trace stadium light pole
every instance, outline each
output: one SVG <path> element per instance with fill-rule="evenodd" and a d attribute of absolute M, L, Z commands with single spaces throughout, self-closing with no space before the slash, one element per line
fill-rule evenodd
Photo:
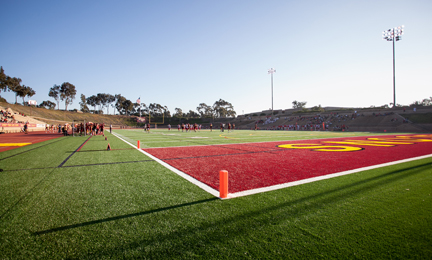
<path fill-rule="evenodd" d="M 271 93 L 272 105 L 271 109 L 272 107 L 272 117 L 273 115 L 273 73 L 277 72 L 276 71 L 276 70 L 272 68 L 268 70 L 268 74 L 271 74 Z"/>
<path fill-rule="evenodd" d="M 388 41 L 392 41 L 393 45 L 393 107 L 396 107 L 395 78 L 395 41 L 397 41 L 401 40 L 402 34 L 403 36 L 404 25 L 401 26 L 389 29 L 385 31 L 383 31 L 383 39 Z"/>

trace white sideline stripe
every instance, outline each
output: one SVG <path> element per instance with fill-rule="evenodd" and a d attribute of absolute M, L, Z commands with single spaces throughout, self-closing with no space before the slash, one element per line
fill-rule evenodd
<path fill-rule="evenodd" d="M 167 148 L 165 149 L 172 148 L 177 148 L 196 147 L 217 146 L 239 145 L 256 144 L 266 143 L 281 142 L 302 141 L 317 141 L 330 139 L 345 138 L 343 137 L 331 137 L 327 138 L 307 139 L 290 140 L 270 141 L 253 142 L 239 143 L 235 143 L 215 144 L 208 144 L 198 145 L 182 146 L 162 147 L 148 147 L 145 149 L 160 149 Z M 375 137 L 388 136 L 386 135 L 370 135 L 368 136 L 349 136 L 346 138 L 361 137 L 367 137 L 365 138 Z M 174 142 L 172 141 L 164 141 L 165 143 L 168 142 Z M 148 142 L 151 143 L 151 142 L 152 141 Z"/>
<path fill-rule="evenodd" d="M 230 198 L 235 198 L 264 192 L 276 190 L 280 189 L 299 185 L 313 182 L 332 178 L 350 174 L 363 171 L 389 166 L 402 163 L 423 159 L 427 158 L 432 157 L 432 154 L 416 157 L 386 163 L 365 167 L 355 169 L 326 175 L 310 178 L 292 182 L 281 184 L 271 186 L 262 188 L 248 190 L 235 193 L 229 193 L 228 196 Z"/>
<path fill-rule="evenodd" d="M 216 190 L 185 173 L 177 169 L 157 158 L 134 145 L 120 137 L 119 135 L 113 132 L 112 134 L 114 135 L 121 140 L 133 147 L 139 151 L 157 162 L 163 166 L 167 168 L 188 181 L 199 187 L 205 191 L 216 197 L 219 197 L 219 191 Z"/>
<path fill-rule="evenodd" d="M 432 153 L 428 155 L 420 156 L 386 163 L 364 167 L 346 171 L 310 178 L 292 182 L 254 189 L 233 193 L 228 193 L 228 197 L 226 199 L 236 198 L 260 193 L 276 190 L 299 185 L 313 182 L 337 177 L 350 174 L 374 169 L 398 164 L 432 157 Z M 159 163 L 170 170 L 204 190 L 216 197 L 219 197 L 219 191 L 216 190 L 185 173 L 177 169 L 146 152 L 141 149 L 139 149 L 134 145 L 123 139 L 113 132 L 112 134 L 128 144 Z"/>

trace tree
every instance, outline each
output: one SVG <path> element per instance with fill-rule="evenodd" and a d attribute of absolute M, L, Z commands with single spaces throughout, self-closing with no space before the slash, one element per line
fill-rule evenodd
<path fill-rule="evenodd" d="M 60 87 L 60 99 L 63 101 L 65 101 L 65 110 L 67 110 L 67 107 L 68 105 L 73 103 L 73 99 L 75 99 L 76 91 L 75 86 L 72 84 L 68 82 L 64 82 Z"/>
<path fill-rule="evenodd" d="M 87 101 L 85 95 L 83 94 L 81 94 L 80 98 L 81 102 L 79 103 L 80 105 L 80 111 L 85 112 L 90 112 L 90 111 L 87 105 Z"/>
<path fill-rule="evenodd" d="M 123 102 L 127 99 L 120 94 L 116 94 L 115 96 L 116 100 L 115 104 L 115 108 L 118 110 L 119 114 L 122 114 L 123 108 Z"/>
<path fill-rule="evenodd" d="M 127 115 L 129 112 L 129 116 L 131 111 L 132 112 L 134 107 L 133 106 L 133 102 L 127 99 L 126 100 L 122 102 L 122 107 L 123 113 Z"/>
<path fill-rule="evenodd" d="M 417 106 L 422 106 L 422 102 L 420 101 L 414 101 L 413 103 L 409 105 L 410 107 Z"/>
<path fill-rule="evenodd" d="M 318 112 L 324 112 L 325 110 L 326 109 L 322 108 L 320 104 L 317 106 L 315 106 L 311 108 L 311 111 Z"/>
<path fill-rule="evenodd" d="M 164 108 L 162 105 L 155 103 L 150 103 L 148 108 L 150 112 L 151 112 L 153 116 L 162 116 L 165 112 L 167 109 L 166 105 Z"/>
<path fill-rule="evenodd" d="M 236 113 L 232 104 L 222 99 L 219 99 L 221 100 L 215 102 L 212 108 L 213 112 L 213 114 L 217 117 L 235 117 Z"/>
<path fill-rule="evenodd" d="M 8 90 L 7 77 L 2 67 L 0 67 L 0 94 L 1 92 L 1 91 L 5 91 Z"/>
<path fill-rule="evenodd" d="M 143 103 L 141 102 L 138 107 L 139 111 L 138 109 L 138 112 L 141 111 L 143 115 L 144 114 L 148 114 L 149 112 L 149 110 L 145 103 Z"/>
<path fill-rule="evenodd" d="M 298 108 L 302 109 L 305 108 L 307 102 L 299 102 L 295 100 L 292 102 L 293 106 L 294 109 Z"/>
<path fill-rule="evenodd" d="M 50 87 L 49 96 L 50 97 L 54 98 L 57 103 L 57 107 L 59 111 L 59 102 L 60 98 L 59 94 L 60 86 L 58 85 L 54 85 L 51 89 Z"/>
<path fill-rule="evenodd" d="M 96 96 L 96 101 L 98 106 L 99 104 L 99 108 L 98 113 L 103 113 L 103 108 L 106 103 L 106 101 L 105 94 L 102 93 L 98 93 Z"/>
<path fill-rule="evenodd" d="M 213 110 L 211 106 L 209 106 L 204 103 L 200 103 L 198 107 L 196 108 L 199 113 L 201 116 L 202 117 L 211 117 L 213 113 Z"/>
<path fill-rule="evenodd" d="M 169 110 L 167 106 L 164 106 L 163 109 L 164 113 L 163 111 L 165 117 L 171 117 L 170 111 Z"/>
<path fill-rule="evenodd" d="M 180 118 L 183 117 L 183 113 L 181 108 L 175 108 L 175 112 L 176 111 L 174 115 L 172 116 Z"/>
<path fill-rule="evenodd" d="M 37 93 L 30 87 L 23 85 L 17 89 L 17 95 L 21 97 L 23 100 L 23 105 L 25 105 L 25 101 L 24 99 L 26 96 L 31 97 Z"/>
<path fill-rule="evenodd" d="M 54 109 L 56 106 L 56 104 L 54 102 L 50 101 L 44 101 L 38 106 L 42 108 Z"/>
<path fill-rule="evenodd" d="M 96 104 L 101 106 L 100 109 L 101 110 L 105 107 L 107 107 L 107 114 L 109 114 L 109 108 L 110 104 L 114 102 L 116 100 L 115 96 L 111 95 L 112 94 L 98 93 L 96 97 Z"/>
<path fill-rule="evenodd" d="M 97 97 L 98 96 L 93 95 L 91 96 L 87 98 L 86 97 L 86 102 L 89 106 L 93 106 L 94 107 L 93 112 L 93 114 L 96 114 L 97 113 L 96 108 L 97 105 L 99 105 L 99 101 Z"/>
<path fill-rule="evenodd" d="M 106 106 L 107 110 L 107 114 L 109 114 L 109 108 L 110 104 L 114 102 L 115 100 L 115 96 L 114 96 L 110 94 L 105 94 L 105 99 L 104 99 L 105 101 L 104 106 Z"/>
<path fill-rule="evenodd" d="M 7 83 L 8 89 L 15 93 L 15 104 L 17 104 L 17 101 L 18 93 L 21 89 L 22 88 L 21 84 L 22 80 L 19 78 L 14 77 L 12 78 L 8 76 L 7 77 L 6 81 Z"/>
<path fill-rule="evenodd" d="M 189 110 L 189 111 L 186 115 L 186 117 L 191 118 L 198 118 L 200 115 L 194 111 L 193 110 Z"/>
<path fill-rule="evenodd" d="M 422 105 L 425 106 L 431 106 L 432 104 L 432 97 L 428 98 L 430 99 L 426 98 L 422 100 Z"/>
<path fill-rule="evenodd" d="M 115 95 L 116 101 L 115 106 L 121 115 L 126 114 L 126 115 L 131 112 L 133 111 L 134 107 L 133 102 L 127 99 L 120 94 L 116 94 L 118 95 Z"/>

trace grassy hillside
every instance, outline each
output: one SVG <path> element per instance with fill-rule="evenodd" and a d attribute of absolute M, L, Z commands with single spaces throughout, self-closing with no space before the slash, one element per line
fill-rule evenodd
<path fill-rule="evenodd" d="M 55 124 L 65 122 L 70 122 L 73 120 L 83 120 L 95 122 L 103 122 L 107 124 L 130 126 L 137 126 L 136 120 L 136 116 L 108 115 L 104 115 L 57 110 L 53 110 L 42 108 L 38 108 L 0 102 L 0 106 L 6 107 L 11 107 L 13 110 L 35 118 L 50 124 Z M 210 118 L 200 119 L 202 118 L 182 118 L 180 119 L 175 117 L 167 118 L 151 118 L 152 123 L 156 122 L 160 125 L 163 121 L 165 125 L 170 124 L 175 126 L 180 123 L 195 123 L 207 125 L 211 122 L 215 125 L 222 123 L 226 123 L 230 122 L 235 123 L 239 128 L 240 126 L 253 123 L 257 120 L 262 119 L 262 117 L 254 117 L 250 120 L 245 120 L 245 116 L 240 116 L 236 119 L 228 118 L 215 118 L 214 121 Z M 398 113 L 416 124 L 432 124 L 432 108 L 426 107 L 422 107 L 415 113 L 407 113 L 403 112 L 402 108 L 397 110 L 391 109 L 384 109 L 376 108 L 374 111 L 369 108 L 367 112 L 359 111 L 360 114 L 364 113 L 370 115 L 373 113 L 386 113 L 391 112 Z M 358 119 L 349 123 L 356 123 L 361 120 L 361 125 L 367 126 L 380 125 L 380 123 L 384 118 L 367 117 L 362 120 Z M 317 113 L 305 112 L 303 113 L 296 113 L 295 116 L 313 116 Z M 331 112 L 321 112 L 322 116 Z M 342 114 L 350 113 L 338 111 Z M 384 119 L 388 121 L 387 124 L 389 124 L 390 120 Z M 292 114 L 285 116 L 294 116 Z"/>
<path fill-rule="evenodd" d="M 432 124 L 432 113 L 421 113 L 423 114 L 415 113 L 417 114 L 411 113 L 413 114 L 406 114 L 402 115 L 404 116 L 409 120 L 414 123 L 423 124 Z"/>
<path fill-rule="evenodd" d="M 0 102 L 0 106 L 6 108 L 10 107 L 14 111 L 30 116 L 50 124 L 56 124 L 66 122 L 70 122 L 74 120 L 83 120 L 116 125 L 131 126 L 137 126 L 136 116 L 113 115 L 109 115 L 86 113 L 73 112 L 71 111 L 55 110 L 25 106 L 18 104 L 11 104 L 3 102 Z M 207 123 L 210 119 L 206 119 L 196 118 L 192 119 L 171 117 L 172 118 L 152 117 L 151 120 L 152 124 L 155 122 L 161 124 L 163 121 L 165 125 L 168 124 L 176 125 L 180 122 L 185 123 L 195 123 L 202 124 Z"/>
<path fill-rule="evenodd" d="M 55 124 L 61 122 L 70 122 L 74 120 L 84 120 L 88 121 L 97 122 L 116 125 L 129 125 L 135 121 L 135 117 L 124 116 L 118 115 L 103 115 L 87 113 L 81 113 L 68 111 L 56 110 L 51 110 L 49 109 L 24 106 L 17 104 L 11 104 L 0 102 L 0 106 L 5 108 L 10 107 L 13 111 L 22 113 L 28 116 L 31 116 L 47 123 L 51 123 Z"/>

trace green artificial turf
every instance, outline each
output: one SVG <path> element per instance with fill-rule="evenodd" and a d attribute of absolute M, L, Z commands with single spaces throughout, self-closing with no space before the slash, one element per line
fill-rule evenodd
<path fill-rule="evenodd" d="M 88 137 L 65 137 L 0 153 L 0 165 L 3 170 L 0 174 L 0 259 L 119 259 L 128 258 L 151 259 L 428 259 L 432 254 L 432 190 L 432 158 L 415 161 L 259 194 L 226 200 L 216 198 L 163 167 L 107 132 L 107 142 L 102 136 Z M 165 136 L 163 131 L 145 134 L 141 132 L 115 130 L 135 145 L 137 139 L 149 147 L 160 147 L 174 145 L 188 145 L 303 139 L 311 133 L 303 132 L 282 136 L 286 133 L 261 131 L 238 131 L 229 136 L 239 139 L 228 139 L 218 133 L 201 132 L 207 139 L 190 139 L 189 133 L 178 136 Z M 108 141 L 112 147 L 112 151 L 105 151 Z M 332 137 L 333 133 L 325 133 L 322 138 Z M 88 139 L 81 151 L 76 150 Z"/>
<path fill-rule="evenodd" d="M 117 130 L 114 132 L 135 146 L 139 139 L 141 148 L 164 147 L 182 146 L 205 145 L 240 143 L 257 142 L 283 141 L 292 140 L 318 139 L 342 137 L 350 137 L 370 135 L 395 135 L 395 133 L 391 133 L 343 132 L 330 132 L 308 131 L 262 131 L 244 130 L 226 131 L 222 132 L 219 130 L 206 130 L 185 132 L 174 130 L 169 131 L 166 129 L 152 130 L 148 133 L 139 128 L 132 130 Z"/>

